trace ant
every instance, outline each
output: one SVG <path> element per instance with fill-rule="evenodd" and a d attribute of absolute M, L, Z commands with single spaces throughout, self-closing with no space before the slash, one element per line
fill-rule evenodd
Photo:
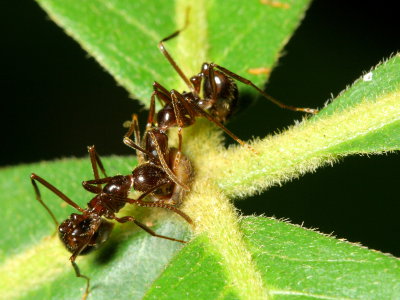
<path fill-rule="evenodd" d="M 153 92 L 150 111 L 147 122 L 146 129 L 141 139 L 138 123 L 137 115 L 133 114 L 131 125 L 123 140 L 128 147 L 135 149 L 139 164 L 132 173 L 136 177 L 141 178 L 140 186 L 134 186 L 135 190 L 143 192 L 139 199 L 142 199 L 148 195 L 152 196 L 153 200 L 169 204 L 175 206 L 179 206 L 186 192 L 190 190 L 189 186 L 193 180 L 193 176 L 194 172 L 190 161 L 185 155 L 181 153 L 181 138 L 179 141 L 178 149 L 168 147 L 168 134 L 154 125 L 154 100 L 155 94 Z M 134 135 L 135 142 L 129 137 Z"/>
<path fill-rule="evenodd" d="M 95 179 L 82 182 L 83 187 L 90 192 L 96 194 L 88 203 L 86 208 L 82 208 L 49 182 L 34 173 L 31 174 L 30 178 L 36 194 L 36 199 L 40 202 L 50 215 L 58 229 L 59 236 L 68 251 L 72 253 L 70 260 L 75 272 L 76 276 L 86 280 L 86 288 L 82 299 L 86 299 L 89 292 L 90 284 L 90 278 L 80 272 L 79 268 L 75 261 L 78 255 L 86 254 L 95 249 L 107 240 L 113 228 L 113 224 L 105 219 L 114 220 L 120 223 L 132 222 L 153 236 L 166 239 L 177 242 L 186 243 L 185 241 L 161 235 L 158 234 L 148 227 L 131 216 L 117 217 L 115 214 L 121 210 L 127 203 L 131 204 L 135 204 L 142 207 L 156 207 L 168 209 L 178 214 L 186 220 L 189 224 L 193 224 L 191 218 L 175 207 L 163 202 L 147 202 L 140 200 L 144 197 L 137 199 L 132 199 L 128 197 L 130 191 L 132 186 L 138 188 L 141 184 L 141 179 L 139 174 L 125 175 L 127 176 L 119 175 L 111 177 L 107 176 L 100 158 L 96 151 L 94 145 L 88 148 L 93 173 Z M 81 213 L 72 213 L 69 218 L 59 224 L 55 216 L 47 205 L 43 202 L 39 188 L 36 182 L 40 183 L 51 191 L 68 204 Z M 98 167 L 104 176 L 104 178 L 99 177 Z"/>
<path fill-rule="evenodd" d="M 160 41 L 158 47 L 161 52 L 188 87 L 189 92 L 180 93 L 174 89 L 169 91 L 157 82 L 153 82 L 153 94 L 165 105 L 157 114 L 157 123 L 160 130 L 165 132 L 168 128 L 177 126 L 179 141 L 181 146 L 182 134 L 182 128 L 189 126 L 195 123 L 195 118 L 202 116 L 217 125 L 242 146 L 246 146 L 255 152 L 254 149 L 249 146 L 235 135 L 223 125 L 234 112 L 238 105 L 239 98 L 237 85 L 235 80 L 252 87 L 268 100 L 282 108 L 286 109 L 314 114 L 318 113 L 318 109 L 303 108 L 287 105 L 268 95 L 249 80 L 215 63 L 203 63 L 200 73 L 191 77 L 190 81 L 166 49 L 164 43 L 178 36 L 188 25 L 188 11 L 185 24 L 183 28 L 174 32 Z M 154 97 L 152 97 L 150 108 L 151 119 L 154 115 Z"/>

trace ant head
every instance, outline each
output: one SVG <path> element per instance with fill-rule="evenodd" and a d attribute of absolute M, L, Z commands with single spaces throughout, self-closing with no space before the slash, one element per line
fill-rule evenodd
<path fill-rule="evenodd" d="M 149 160 L 154 163 L 158 164 L 159 162 L 157 147 L 156 143 L 166 159 L 167 157 L 169 148 L 168 147 L 168 137 L 166 133 L 154 127 L 151 131 L 154 136 L 154 140 L 149 134 L 146 134 L 145 140 L 145 144 L 146 150 L 152 154 L 152 156 L 149 156 L 148 159 Z"/>
<path fill-rule="evenodd" d="M 236 84 L 232 77 L 208 64 L 204 63 L 202 67 L 202 85 L 203 97 L 197 103 L 202 109 L 206 110 L 218 121 L 223 123 L 233 114 L 237 107 L 238 99 L 238 89 Z"/>
<path fill-rule="evenodd" d="M 86 254 L 94 249 L 107 240 L 109 235 L 113 228 L 113 224 L 101 218 L 93 218 L 74 213 L 59 226 L 59 237 L 66 247 L 71 253 L 75 253 L 79 251 L 78 255 Z"/>
<path fill-rule="evenodd" d="M 186 92 L 180 93 L 175 90 L 170 91 L 171 98 L 169 103 L 165 104 L 163 108 L 157 113 L 157 122 L 158 126 L 164 133 L 169 127 L 179 126 L 186 127 L 192 125 L 194 122 L 193 114 L 194 114 L 193 110 L 190 106 L 187 98 L 194 100 L 199 96 L 195 94 L 197 89 L 198 88 L 194 87 L 195 93 L 190 92 Z M 199 78 L 199 82 L 201 82 L 201 78 Z"/>
<path fill-rule="evenodd" d="M 175 126 L 177 123 L 174 109 L 172 103 L 167 103 L 157 114 L 157 123 L 159 128 L 166 129 Z"/>
<path fill-rule="evenodd" d="M 202 82 L 203 94 L 202 102 L 212 102 L 208 104 L 204 104 L 204 108 L 201 104 L 199 105 L 204 109 L 208 109 L 216 103 L 220 99 L 224 103 L 226 98 L 230 98 L 237 97 L 235 90 L 237 90 L 236 84 L 231 78 L 208 63 L 203 63 L 200 74 L 191 78 L 191 82 L 195 88 L 200 89 L 199 84 L 200 86 Z"/>
<path fill-rule="evenodd" d="M 172 182 L 168 176 L 162 168 L 155 165 L 151 163 L 147 163 L 140 165 L 132 171 L 133 181 L 134 181 L 133 186 L 136 191 L 144 192 L 148 192 L 154 190 L 154 187 L 160 187 L 166 184 L 172 184 Z"/>

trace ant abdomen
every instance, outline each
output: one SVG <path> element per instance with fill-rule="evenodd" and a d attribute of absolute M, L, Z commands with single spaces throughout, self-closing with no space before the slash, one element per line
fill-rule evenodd
<path fill-rule="evenodd" d="M 179 180 L 189 186 L 192 184 L 195 175 L 191 161 L 183 154 L 178 152 L 176 148 L 171 148 L 170 153 L 170 162 L 171 168 L 173 172 Z M 167 201 L 165 201 L 167 204 L 179 206 L 182 202 L 183 199 L 187 192 L 187 191 L 183 189 L 181 185 L 175 184 L 171 195 Z M 179 153 L 179 161 L 177 158 L 178 153 Z"/>

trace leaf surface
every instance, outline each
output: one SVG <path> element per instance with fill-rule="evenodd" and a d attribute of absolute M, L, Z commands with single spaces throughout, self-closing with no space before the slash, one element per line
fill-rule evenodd
<path fill-rule="evenodd" d="M 269 290 L 269 295 L 276 299 L 396 299 L 400 294 L 400 261 L 396 258 L 366 249 L 354 244 L 343 241 L 275 219 L 260 217 L 246 217 L 241 220 L 240 227 L 244 235 L 245 242 Z M 235 289 L 226 285 L 229 275 L 220 268 L 223 260 L 208 250 L 211 242 L 203 237 L 199 237 L 172 259 L 170 267 L 157 280 L 146 295 L 145 299 L 164 299 L 177 298 L 220 299 L 230 299 L 235 298 Z M 201 293 L 205 289 L 209 294 Z"/>
<path fill-rule="evenodd" d="M 255 156 L 245 149 L 232 148 L 225 152 L 216 153 L 212 158 L 213 173 L 217 180 L 219 186 L 229 197 L 241 197 L 254 194 L 271 186 L 287 181 L 325 165 L 332 164 L 340 158 L 350 154 L 372 154 L 400 150 L 400 54 L 397 54 L 371 70 L 372 80 L 364 75 L 317 114 L 304 122 L 298 123 L 282 133 L 253 142 L 253 146 L 261 155 Z M 235 161 L 235 164 L 228 164 L 229 161 Z M 207 156 L 202 163 L 206 164 Z"/>
<path fill-rule="evenodd" d="M 238 223 L 238 216 L 229 199 L 254 193 L 319 167 L 347 154 L 377 152 L 399 149 L 398 126 L 399 60 L 397 55 L 373 71 L 372 80 L 360 80 L 317 116 L 281 134 L 254 144 L 260 155 L 256 156 L 246 149 L 235 147 L 223 152 L 220 132 L 203 120 L 185 131 L 184 153 L 193 161 L 197 178 L 183 208 L 195 221 L 195 239 L 181 250 L 180 244 L 153 238 L 131 225 L 117 226 L 108 243 L 96 252 L 78 260 L 81 270 L 92 279 L 92 290 L 89 297 L 97 299 L 120 297 L 136 299 L 194 295 L 199 299 L 222 298 L 227 299 L 288 298 L 313 299 L 362 298 L 399 297 L 399 267 L 397 259 L 380 254 L 275 220 L 262 218 L 247 218 Z M 304 14 L 309 1 L 286 1 L 287 6 L 277 6 L 277 1 L 255 1 L 240 5 L 235 1 L 196 1 L 109 1 L 103 0 L 83 1 L 37 0 L 54 21 L 76 40 L 133 95 L 147 104 L 154 79 L 169 89 L 185 90 L 185 85 L 157 49 L 158 41 L 183 25 L 186 11 L 190 5 L 189 26 L 176 40 L 167 41 L 167 47 L 187 75 L 195 74 L 203 61 L 213 61 L 260 84 L 269 76 L 251 75 L 249 69 L 268 70 L 275 64 L 280 52 Z M 69 255 L 55 237 L 49 237 L 55 226 L 35 198 L 27 176 L 33 171 L 47 179 L 82 206 L 91 198 L 80 186 L 80 181 L 93 178 L 87 160 L 69 160 L 3 169 L 0 173 L 0 183 L 4 196 L 5 217 L 0 229 L 7 234 L 0 239 L 1 250 L 0 281 L 4 283 L 0 291 L 5 298 L 48 299 L 78 299 L 82 293 L 83 280 L 76 278 L 68 260 Z M 191 232 L 179 217 L 167 212 L 129 208 L 122 213 L 133 215 L 162 234 L 189 240 Z M 131 159 L 114 157 L 106 160 L 108 174 L 129 174 L 135 165 Z M 59 219 L 65 218 L 72 210 L 42 188 L 44 198 Z M 240 91 L 245 95 L 253 94 L 247 86 L 241 86 Z"/>
<path fill-rule="evenodd" d="M 213 61 L 260 84 L 266 80 L 266 76 L 248 74 L 248 69 L 271 68 L 276 62 L 280 52 L 297 26 L 310 1 L 286 1 L 287 6 L 282 8 L 263 4 L 258 1 L 249 1 L 244 4 L 233 1 L 151 1 L 140 0 L 134 1 L 99 0 L 83 1 L 37 0 L 55 22 L 77 41 L 123 86 L 135 97 L 148 104 L 152 89 L 152 83 L 157 80 L 168 89 L 188 89 L 159 51 L 157 45 L 160 40 L 183 26 L 187 10 L 189 9 L 189 26 L 179 37 L 166 43 L 167 48 L 188 77 L 199 72 L 202 62 Z"/>
<path fill-rule="evenodd" d="M 34 191 L 28 176 L 33 171 L 53 184 L 84 208 L 92 196 L 81 187 L 81 180 L 93 179 L 89 159 L 64 159 L 53 163 L 46 162 L 3 169 L 0 173 L 0 187 L 6 193 L 2 203 L 7 209 L 0 230 L 5 233 L 0 240 L 1 257 L 0 274 L 2 284 L 0 294 L 7 299 L 80 299 L 85 284 L 84 280 L 76 278 L 68 259 L 71 254 L 66 251 L 57 236 L 52 235 L 56 227 L 50 217 L 41 205 L 35 200 Z M 157 277 L 171 258 L 183 246 L 178 243 L 152 237 L 134 225 L 126 224 L 122 225 L 116 224 L 109 240 L 102 248 L 77 260 L 83 274 L 89 275 L 93 283 L 91 295 L 95 298 L 110 299 L 118 289 L 121 296 L 140 298 L 147 289 L 149 283 Z M 133 215 L 139 220 L 152 227 L 158 233 L 181 239 L 188 239 L 190 234 L 184 221 L 172 213 L 157 209 L 137 209 L 128 206 L 120 215 Z M 73 210 L 60 199 L 39 184 L 43 199 L 54 213 L 59 222 L 68 217 Z M 128 175 L 135 160 L 131 158 L 113 157 L 104 160 L 107 171 L 114 175 L 123 171 Z"/>
<path fill-rule="evenodd" d="M 184 90 L 184 84 L 157 49 L 157 43 L 164 37 L 181 27 L 184 22 L 186 9 L 190 6 L 189 27 L 180 37 L 167 43 L 167 47 L 188 76 L 197 73 L 204 61 L 214 61 L 259 83 L 265 82 L 266 76 L 248 74 L 249 69 L 269 69 L 275 64 L 280 52 L 301 19 L 309 1 L 288 1 L 287 7 L 282 8 L 264 4 L 256 1 L 247 3 L 206 1 L 189 2 L 183 1 L 116 1 L 104 0 L 82 1 L 37 0 L 41 7 L 45 9 L 49 16 L 71 36 L 113 76 L 119 84 L 123 86 L 134 96 L 148 104 L 153 81 L 158 81 L 170 89 Z M 64 250 L 56 238 L 49 238 L 54 226 L 44 210 L 34 199 L 28 176 L 33 171 L 49 181 L 82 206 L 91 198 L 79 185 L 82 180 L 91 179 L 90 166 L 86 160 L 69 160 L 24 166 L 2 170 L 2 185 L 7 192 L 5 201 L 8 207 L 5 224 L 14 230 L 1 241 L 3 295 L 8 298 L 22 298 L 37 299 L 48 298 L 63 299 L 79 298 L 84 281 L 76 278 L 68 261 L 69 254 Z M 181 245 L 152 238 L 128 225 L 116 228 L 106 249 L 77 260 L 83 272 L 91 277 L 94 286 L 89 297 L 109 299 L 118 290 L 122 295 L 137 298 L 141 297 Z M 123 213 L 129 213 L 155 224 L 154 228 L 161 233 L 179 238 L 188 237 L 187 227 L 178 219 L 148 211 L 128 210 Z M 59 219 L 65 218 L 72 210 L 53 195 L 42 188 L 44 198 Z M 128 174 L 134 165 L 126 162 L 126 159 L 112 158 L 107 165 L 109 174 Z"/>

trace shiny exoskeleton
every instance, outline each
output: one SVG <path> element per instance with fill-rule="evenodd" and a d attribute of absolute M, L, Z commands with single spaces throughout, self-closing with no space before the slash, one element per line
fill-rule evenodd
<path fill-rule="evenodd" d="M 164 202 L 146 202 L 140 199 L 144 198 L 134 199 L 129 198 L 129 193 L 133 186 L 140 189 L 142 184 L 140 174 L 134 172 L 127 176 L 120 175 L 109 177 L 107 176 L 102 163 L 94 147 L 94 146 L 88 148 L 94 176 L 95 180 L 83 181 L 82 184 L 85 189 L 95 195 L 89 202 L 86 208 L 82 208 L 54 186 L 41 177 L 33 173 L 31 175 L 31 181 L 36 194 L 36 198 L 44 207 L 49 213 L 58 228 L 59 237 L 68 250 L 72 253 L 70 260 L 77 276 L 85 279 L 87 283 L 85 292 L 83 298 L 86 298 L 89 291 L 90 282 L 89 278 L 81 273 L 75 261 L 77 256 L 88 253 L 96 248 L 107 240 L 113 228 L 113 224 L 105 219 L 114 220 L 120 223 L 132 222 L 140 227 L 153 236 L 162 238 L 177 242 L 186 243 L 185 241 L 157 234 L 151 229 L 131 216 L 117 217 L 116 213 L 120 211 L 127 203 L 145 207 L 157 207 L 170 210 L 178 214 L 185 219 L 188 223 L 192 224 L 191 218 L 175 207 Z M 59 224 L 54 215 L 48 207 L 43 201 L 36 181 L 40 183 L 54 193 L 64 201 L 79 211 L 79 213 L 72 213 L 70 217 L 60 224 Z M 99 178 L 98 167 L 102 172 L 105 178 Z"/>
<path fill-rule="evenodd" d="M 249 80 L 238 75 L 221 66 L 214 63 L 203 63 L 200 73 L 191 77 L 190 80 L 183 72 L 166 49 L 163 43 L 179 35 L 188 24 L 188 19 L 186 19 L 186 23 L 184 28 L 176 31 L 159 42 L 159 49 L 187 86 L 190 91 L 181 93 L 173 89 L 169 91 L 156 81 L 153 85 L 153 93 L 151 106 L 154 106 L 154 95 L 164 104 L 163 108 L 157 113 L 157 125 L 160 130 L 166 131 L 168 128 L 177 126 L 179 128 L 178 133 L 180 141 L 182 139 L 181 134 L 182 128 L 189 126 L 195 123 L 195 118 L 201 116 L 206 118 L 221 128 L 229 135 L 240 144 L 251 148 L 223 125 L 235 111 L 238 105 L 239 98 L 237 85 L 235 80 L 252 87 L 267 99 L 282 108 L 314 114 L 318 113 L 317 109 L 294 107 L 281 102 L 267 94 L 255 85 Z M 150 114 L 155 112 L 150 110 Z"/>
<path fill-rule="evenodd" d="M 168 136 L 164 130 L 162 130 L 154 125 L 153 115 L 150 112 L 145 132 L 141 138 L 138 124 L 137 115 L 134 114 L 129 131 L 125 136 L 123 141 L 128 146 L 135 149 L 138 157 L 139 165 L 133 171 L 133 176 L 141 180 L 134 185 L 134 190 L 144 193 L 138 199 L 142 199 L 148 195 L 150 195 L 153 201 L 162 202 L 170 205 L 179 206 L 182 202 L 184 195 L 190 190 L 190 186 L 193 180 L 194 172 L 190 160 L 180 151 L 181 147 L 181 139 L 177 149 L 168 146 Z M 134 134 L 134 141 L 129 137 Z M 153 106 L 150 111 L 154 110 Z"/>

